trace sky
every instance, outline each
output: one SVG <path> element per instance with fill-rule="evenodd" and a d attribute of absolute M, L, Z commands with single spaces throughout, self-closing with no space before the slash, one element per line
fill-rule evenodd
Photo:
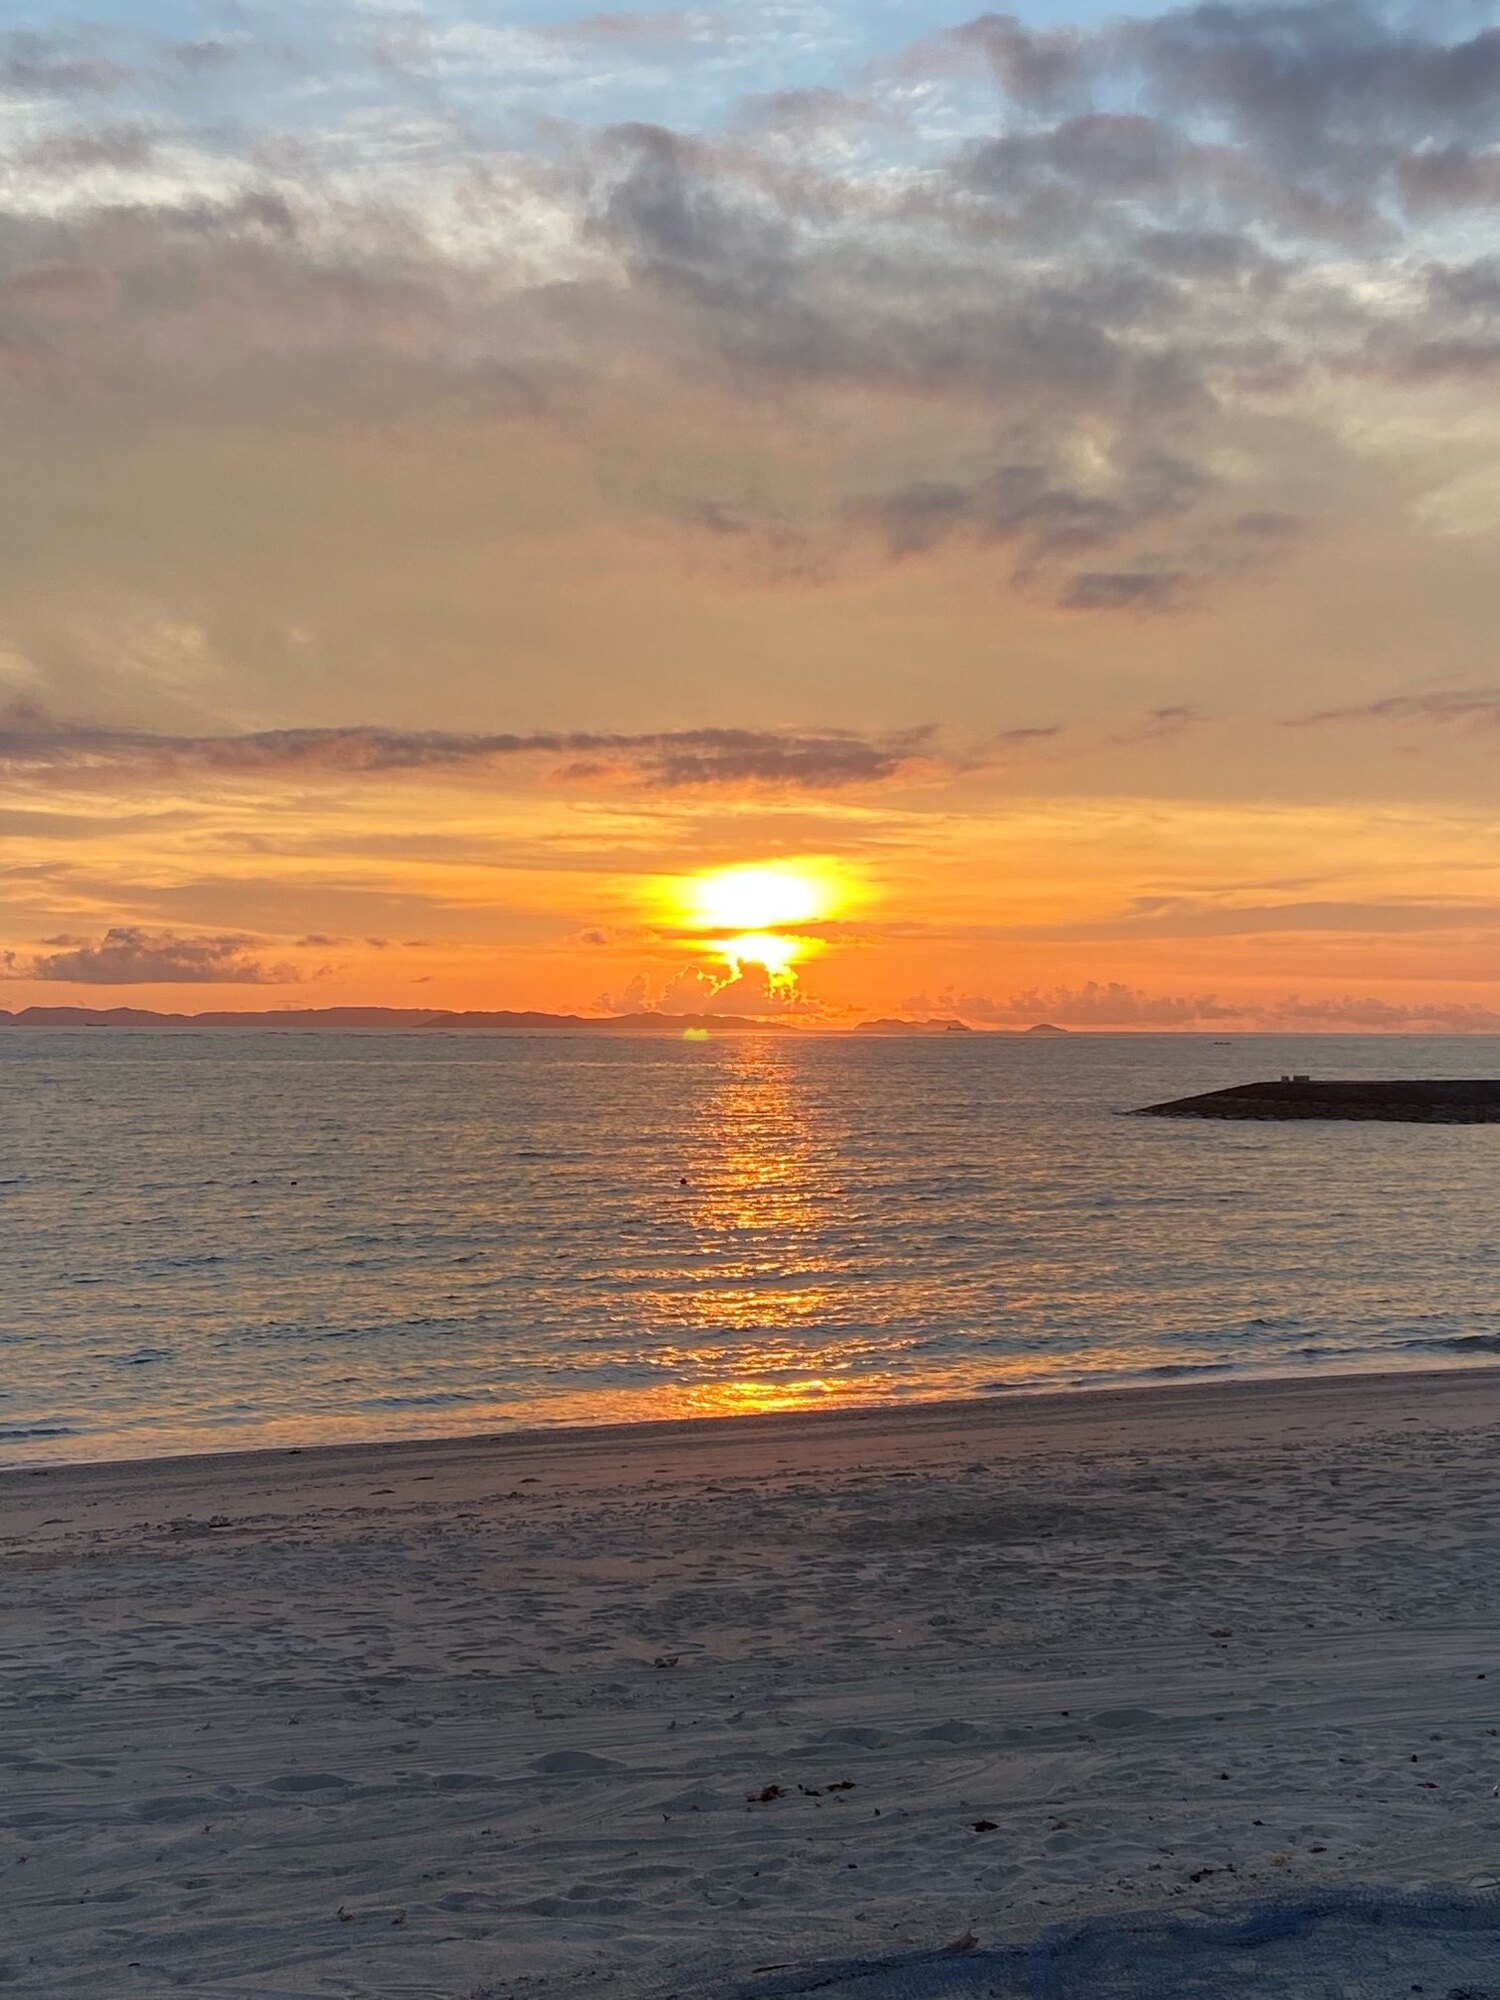
<path fill-rule="evenodd" d="M 756 1013 L 836 1028 L 876 1013 L 1124 1028 L 1500 1029 L 1500 671 L 1495 644 L 1500 457 L 1500 0 L 1339 0 L 1112 9 L 1075 0 L 979 14 L 927 0 L 771 0 L 648 10 L 331 0 L 103 0 L 88 12 L 8 8 L 0 57 L 0 1002 L 211 1009 L 347 1005 Z"/>

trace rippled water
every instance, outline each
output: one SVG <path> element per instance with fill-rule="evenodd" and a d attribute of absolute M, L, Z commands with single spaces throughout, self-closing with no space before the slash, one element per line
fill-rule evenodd
<path fill-rule="evenodd" d="M 927 1397 L 1213 1373 L 1463 1362 L 1500 1354 L 1500 1127 L 1196 1124 L 1120 1118 L 1140 1102 L 1298 1068 L 1321 1076 L 1500 1074 L 1500 1042 L 1487 1039 L 1099 1037 L 862 1042 L 828 1037 L 619 1042 L 273 1033 L 7 1030 L 0 1040 L 0 1460 L 79 1458 L 759 1409 L 840 1400 Z"/>

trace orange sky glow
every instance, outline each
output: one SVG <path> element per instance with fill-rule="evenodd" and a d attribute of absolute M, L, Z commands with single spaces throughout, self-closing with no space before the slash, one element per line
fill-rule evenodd
<path fill-rule="evenodd" d="M 245 10 L 244 48 L 187 91 L 150 22 L 118 26 L 113 68 L 86 74 L 63 47 L 0 100 L 0 427 L 10 523 L 0 569 L 0 1009 L 63 1004 L 185 1010 L 346 1005 L 745 1014 L 828 1028 L 881 1014 L 1091 1028 L 1500 1029 L 1500 681 L 1493 666 L 1494 550 L 1500 519 L 1499 104 L 1473 82 L 1486 6 L 1182 9 L 1021 8 L 1020 16 L 833 8 L 788 38 L 771 13 L 578 17 L 540 0 L 501 38 L 438 6 L 422 35 L 393 36 L 368 9 L 308 18 L 301 70 L 328 79 L 314 109 L 283 60 L 287 22 Z"/>

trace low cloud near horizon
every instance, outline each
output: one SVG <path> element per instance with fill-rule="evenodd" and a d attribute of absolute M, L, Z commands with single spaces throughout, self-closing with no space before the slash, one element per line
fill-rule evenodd
<path fill-rule="evenodd" d="M 954 1016 L 972 1024 L 1020 1027 L 1043 1023 L 1081 1030 L 1138 1030 L 1181 1031 L 1226 1029 L 1313 1033 L 1378 1032 L 1500 1033 L 1500 1009 L 1470 1002 L 1395 1002 L 1375 996 L 1290 994 L 1238 999 L 1213 993 L 1193 995 L 1152 993 L 1121 982 L 1090 980 L 1078 988 L 1029 989 L 1002 999 L 945 990 L 935 996 L 920 993 L 905 1000 L 903 1009 L 919 1018 Z"/>
<path fill-rule="evenodd" d="M 167 932 L 153 933 L 135 926 L 112 927 L 97 941 L 67 938 L 53 941 L 63 948 L 41 952 L 15 970 L 11 976 L 67 984 L 112 986 L 181 984 L 280 985 L 297 982 L 302 976 L 292 964 L 266 964 L 252 954 L 253 939 L 239 935 L 185 936 Z"/>

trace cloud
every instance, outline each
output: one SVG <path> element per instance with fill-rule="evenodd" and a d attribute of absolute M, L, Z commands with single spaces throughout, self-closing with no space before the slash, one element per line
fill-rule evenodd
<path fill-rule="evenodd" d="M 74 38 L 18 29 L 0 34 L 0 83 L 17 91 L 68 98 L 115 93 L 132 80 L 135 70 L 89 50 L 89 38 L 81 32 Z"/>
<path fill-rule="evenodd" d="M 1150 227 L 1136 237 L 1135 251 L 1148 266 L 1180 279 L 1238 284 L 1250 279 L 1274 289 L 1284 267 L 1248 235 L 1210 228 Z"/>
<path fill-rule="evenodd" d="M 902 73 L 935 75 L 982 64 L 1013 112 L 1032 119 L 997 142 L 1005 171 L 1088 185 L 1117 199 L 1181 184 L 1185 165 L 1221 199 L 1264 205 L 1268 219 L 1285 227 L 1368 226 L 1386 190 L 1399 194 L 1398 172 L 1438 132 L 1450 134 L 1454 148 L 1494 133 L 1500 92 L 1500 32 L 1487 25 L 1465 32 L 1488 9 L 1434 5 L 1419 12 L 1373 0 L 1276 0 L 1256 5 L 1214 0 L 1145 17 L 1118 17 L 1093 30 L 1036 31 L 1007 16 L 986 15 L 918 45 L 897 64 Z M 1074 111 L 1053 127 L 1036 121 L 1048 105 Z"/>
<path fill-rule="evenodd" d="M 1063 923 L 1013 927 L 996 935 L 1030 941 L 1062 941 L 1203 938 L 1340 934 L 1374 936 L 1468 930 L 1500 931 L 1500 903 L 1451 900 L 1311 900 L 1281 903 L 1238 903 L 1177 896 L 1139 896 L 1116 915 Z"/>
<path fill-rule="evenodd" d="M 1148 711 L 1134 723 L 1114 733 L 1108 740 L 1115 746 L 1156 745 L 1174 742 L 1204 723 L 1205 717 L 1190 706 L 1176 704 L 1158 707 Z"/>
<path fill-rule="evenodd" d="M 1380 190 L 1380 177 L 1400 162 L 1403 144 L 1423 140 L 1435 129 L 1475 133 L 1492 129 L 1500 97 L 1500 33 L 1489 27 L 1450 40 L 1443 26 L 1478 12 L 1434 5 L 1420 22 L 1409 9 L 1368 0 L 1274 0 L 1274 5 L 1232 3 L 1177 7 L 1156 18 L 1121 21 L 1095 39 L 1094 50 L 1116 78 L 1132 77 L 1166 113 L 1202 123 L 1219 120 L 1237 142 L 1291 184 L 1350 213 Z"/>
<path fill-rule="evenodd" d="M 953 155 L 945 177 L 882 196 L 807 168 L 777 170 L 743 138 L 733 147 L 642 123 L 614 127 L 593 141 L 585 192 L 587 231 L 618 260 L 631 291 L 667 313 L 753 393 L 773 386 L 799 397 L 856 389 L 912 411 L 936 398 L 970 405 L 991 422 L 993 462 L 964 478 L 925 476 L 860 492 L 829 508 L 695 494 L 677 510 L 682 524 L 769 581 L 827 582 L 874 553 L 895 564 L 935 551 L 1013 548 L 1010 580 L 1076 611 L 1135 614 L 1178 609 L 1224 579 L 1278 557 L 1295 526 L 1289 510 L 1224 479 L 1205 443 L 1221 407 L 1229 333 L 1221 303 L 1260 286 L 1255 356 L 1237 326 L 1238 349 L 1263 381 L 1288 364 L 1273 305 L 1294 264 L 1269 253 L 1256 230 L 1208 226 L 1222 205 L 1207 197 L 1195 227 L 1199 151 L 1157 119 L 1100 110 L 1017 132 Z M 986 241 L 976 237 L 986 206 L 998 209 Z M 1143 210 L 1126 221 L 1113 213 L 1127 196 Z M 1297 332 L 1304 343 L 1318 322 L 1302 311 Z M 1105 565 L 1085 556 L 1106 548 L 1120 558 Z M 1027 217 L 1034 207 L 1039 236 L 1029 245 Z"/>
<path fill-rule="evenodd" d="M 900 127 L 904 121 L 874 99 L 829 86 L 805 86 L 748 96 L 740 105 L 738 121 L 744 128 L 794 142 L 814 141 L 844 135 L 873 124 Z"/>
<path fill-rule="evenodd" d="M 558 747 L 583 753 L 577 760 L 559 767 L 562 778 L 621 775 L 640 783 L 667 788 L 746 784 L 817 790 L 876 783 L 915 774 L 942 761 L 930 729 L 923 728 L 872 739 L 849 732 L 802 733 L 720 728 L 670 732 L 660 735 L 563 739 Z"/>
<path fill-rule="evenodd" d="M 634 284 L 689 313 L 695 330 L 735 367 L 789 383 L 861 384 L 888 392 L 957 393 L 994 398 L 1002 410 L 1019 393 L 1083 401 L 1091 411 L 1182 407 L 1196 390 L 1191 358 L 1125 339 L 1167 298 L 1160 284 L 1128 268 L 1059 267 L 1041 276 L 988 256 L 959 261 L 913 242 L 899 203 L 887 218 L 869 211 L 848 188 L 808 172 L 790 177 L 758 169 L 755 161 L 655 125 L 633 124 L 610 129 L 594 143 L 586 192 L 588 229 L 617 257 Z M 893 225 L 884 255 L 873 255 L 884 220 Z M 928 223 L 952 227 L 960 214 L 940 209 Z"/>
<path fill-rule="evenodd" d="M 1155 452 L 1137 462 L 1109 467 L 1088 487 L 1066 480 L 1054 464 L 1018 461 L 998 467 L 972 486 L 921 484 L 888 493 L 852 510 L 884 538 L 893 556 L 906 556 L 961 537 L 974 543 L 1019 543 L 1031 568 L 1050 557 L 1116 543 L 1138 526 L 1184 511 L 1208 483 L 1199 469 Z"/>
<path fill-rule="evenodd" d="M 970 185 L 980 191 L 1010 195 L 1057 179 L 1117 196 L 1165 193 L 1174 187 L 1186 162 L 1177 135 L 1158 120 L 1138 114 L 1095 112 L 1064 121 L 1054 127 L 1013 134 L 981 144 L 969 157 L 965 171 Z"/>
<path fill-rule="evenodd" d="M 689 965 L 660 985 L 644 974 L 637 974 L 619 993 L 602 995 L 596 1005 L 601 1012 L 617 1015 L 644 1012 L 674 1015 L 709 1014 L 774 1018 L 790 1016 L 815 1017 L 826 1012 L 821 1002 L 800 988 L 794 974 L 776 975 L 758 963 L 746 962 L 733 969 L 699 964 Z"/>
<path fill-rule="evenodd" d="M 1190 581 L 1189 573 L 1180 569 L 1159 570 L 1085 570 L 1071 579 L 1061 599 L 1065 608 L 1084 611 L 1103 610 L 1148 613 L 1170 610 L 1181 604 Z"/>
<path fill-rule="evenodd" d="M 1343 724 L 1380 723 L 1458 724 L 1481 731 L 1500 727 L 1500 688 L 1481 687 L 1464 689 L 1440 689 L 1384 697 L 1368 702 L 1319 710 L 1288 719 L 1287 726 L 1301 728 Z"/>
<path fill-rule="evenodd" d="M 1186 996 L 1154 995 L 1119 981 L 1098 982 L 1091 980 L 1080 987 L 1031 988 L 1002 999 L 945 988 L 935 999 L 921 993 L 902 1003 L 904 1011 L 925 1015 L 954 1015 L 972 1022 L 997 1025 L 1025 1025 L 1041 1021 L 1077 1028 L 1117 1028 L 1124 1027 L 1187 1028 L 1195 1024 L 1237 1018 L 1241 1010 L 1220 1002 L 1215 995 Z"/>
<path fill-rule="evenodd" d="M 552 610 L 669 598 L 710 616 L 726 578 L 803 591 L 904 579 L 923 562 L 1106 623 L 1201 608 L 1283 560 L 1303 527 L 1367 503 L 1345 455 L 1328 388 L 1427 397 L 1500 368 L 1479 256 L 1468 284 L 1423 276 L 1488 239 L 1480 194 L 1500 144 L 1491 7 L 1224 3 L 1050 31 L 987 11 L 889 60 L 862 65 L 797 37 L 777 10 L 604 10 L 522 31 L 534 69 L 596 79 L 533 119 L 504 43 L 462 71 L 402 72 L 369 54 L 370 21 L 339 9 L 339 110 L 307 118 L 306 83 L 327 65 L 321 26 L 285 65 L 247 16 L 228 54 L 84 30 L 0 38 L 0 62 L 31 95 L 0 189 L 0 379 L 8 384 L 0 497 L 26 520 L 0 570 L 4 640 L 30 651 L 53 705 L 109 714 L 307 715 L 305 688 L 359 683 L 370 715 L 396 712 L 415 657 L 444 688 L 524 690 L 531 667 L 496 660 L 496 595 L 526 596 L 543 672 L 583 675 L 591 638 Z M 146 675 L 123 639 L 146 603 L 164 624 L 199 628 L 221 684 L 175 708 L 138 702 Z M 623 758 L 652 783 L 729 752 L 685 743 L 657 769 L 627 744 L 555 753 Z M 662 92 L 663 64 L 722 40 L 681 91 Z M 1462 234 L 1434 224 L 1443 176 L 1467 201 Z M 183 65 L 207 62 L 213 89 L 188 88 Z"/>
<path fill-rule="evenodd" d="M 707 9 L 662 9 L 642 11 L 601 11 L 559 23 L 543 25 L 535 31 L 544 38 L 559 41 L 612 44 L 690 43 L 723 39 L 728 31 L 728 19 L 722 11 Z"/>
<path fill-rule="evenodd" d="M 1500 1031 L 1500 1011 L 1476 1003 L 1435 1000 L 1396 1002 L 1373 996 L 1304 996 L 1296 992 L 1278 997 L 1234 999 L 1214 993 L 1186 994 L 1154 993 L 1121 981 L 1089 981 L 1078 987 L 1031 988 L 1002 999 L 963 993 L 951 987 L 934 996 L 916 994 L 902 1003 L 904 1013 L 926 1016 L 954 1015 L 981 1025 L 1020 1027 L 1043 1021 L 1080 1030 L 1188 1030 L 1229 1027 L 1266 1032 L 1388 1032 L 1489 1033 Z"/>
<path fill-rule="evenodd" d="M 1491 255 L 1457 265 L 1435 264 L 1428 273 L 1428 282 L 1436 300 L 1485 317 L 1500 309 L 1500 258 Z"/>
<path fill-rule="evenodd" d="M 1431 210 L 1500 205 L 1500 150 L 1489 148 L 1475 150 L 1456 145 L 1425 147 L 1403 156 L 1396 164 L 1396 184 L 1407 208 L 1418 213 Z"/>
<path fill-rule="evenodd" d="M 1097 444 L 1083 472 L 1065 428 L 1047 436 L 1026 427 L 1015 452 L 970 482 L 924 480 L 849 499 L 834 518 L 800 527 L 786 517 L 770 520 L 719 505 L 696 508 L 687 524 L 703 541 L 753 564 L 763 579 L 806 585 L 875 564 L 906 564 L 938 553 L 1010 551 L 1009 574 L 1014 583 L 1074 611 L 1156 613 L 1180 609 L 1215 580 L 1271 560 L 1303 528 L 1300 519 L 1285 509 L 1232 509 L 1217 519 L 1208 508 L 1219 482 L 1206 468 L 1156 444 L 1119 439 Z M 1144 539 L 1191 516 L 1197 525 L 1170 562 L 1161 559 Z M 1087 553 L 1118 550 L 1129 566 L 1095 567 L 1083 563 Z M 1059 378 L 1060 354 L 1039 329 L 1036 351 Z"/>
<path fill-rule="evenodd" d="M 154 932 L 135 926 L 112 926 L 97 943 L 72 943 L 68 948 L 38 955 L 22 969 L 22 976 L 44 981 L 97 985 L 155 984 L 241 984 L 264 985 L 295 983 L 300 976 L 295 967 L 284 964 L 267 964 L 251 955 L 252 938 L 233 934 L 189 936 L 166 931 Z"/>
<path fill-rule="evenodd" d="M 303 728 L 204 736 L 173 735 L 53 719 L 27 703 L 0 713 L 0 767 L 18 773 L 109 776 L 200 771 L 225 775 L 482 771 L 522 760 L 545 759 L 560 782 L 587 782 L 607 778 L 652 789 L 759 785 L 813 791 L 883 783 L 941 761 L 930 728 L 870 737 L 853 732 L 706 728 L 644 733 L 590 732 L 475 733 L 358 727 Z"/>
<path fill-rule="evenodd" d="M 143 168 L 149 164 L 156 148 L 153 132 L 139 124 L 114 124 L 92 128 L 77 128 L 50 135 L 25 148 L 20 157 L 21 166 L 28 172 L 69 176 L 100 168 L 119 169 Z"/>
<path fill-rule="evenodd" d="M 1481 1003 L 1426 1001 L 1399 1003 L 1372 996 L 1305 997 L 1295 994 L 1261 1012 L 1266 1025 L 1337 1032 L 1341 1030 L 1402 1032 L 1493 1033 L 1500 1029 L 1500 1012 Z"/>
<path fill-rule="evenodd" d="M 356 568 L 399 573 L 426 520 L 419 479 L 377 511 L 360 470 L 398 448 L 410 467 L 469 466 L 474 504 L 451 546 L 485 556 L 521 534 L 564 537 L 593 503 L 632 528 L 672 523 L 685 567 L 708 541 L 752 578 L 810 588 L 876 567 L 1008 553 L 985 574 L 1082 614 L 1130 617 L 1197 605 L 1288 545 L 1254 526 L 1284 515 L 1286 471 L 1327 424 L 1311 406 L 1259 451 L 1243 434 L 1256 396 L 1356 364 L 1412 383 L 1495 365 L 1455 295 L 1404 298 L 1388 276 L 1417 250 L 1412 203 L 1435 201 L 1439 179 L 1479 175 L 1500 141 L 1494 35 L 1465 32 L 1475 13 L 1322 0 L 1312 4 L 1193 6 L 1089 29 L 1043 30 L 987 12 L 871 69 L 756 94 L 675 129 L 639 116 L 605 123 L 633 86 L 592 89 L 575 116 L 518 123 L 501 51 L 492 105 L 436 74 L 419 113 L 406 98 L 410 72 L 347 51 L 341 89 L 359 114 L 312 133 L 299 96 L 314 55 L 276 71 L 270 42 L 245 29 L 228 58 L 138 36 L 128 65 L 102 53 L 98 35 L 10 35 L 0 62 L 75 92 L 111 87 L 110 121 L 64 95 L 25 137 L 31 171 L 14 175 L 0 220 L 0 283 L 44 267 L 94 300 L 93 317 L 7 294 L 0 344 L 55 442 L 89 455 L 179 422 L 188 449 L 160 471 L 140 533 L 168 601 L 211 597 L 203 623 L 231 629 L 232 670 L 254 672 L 261 620 L 299 625 L 295 565 L 275 562 L 277 479 L 252 473 L 276 440 L 291 470 L 318 453 L 308 504 Z M 673 57 L 715 41 L 776 46 L 777 27 L 712 9 L 604 10 L 507 34 L 539 44 Z M 237 586 L 189 548 L 207 478 L 230 490 L 242 547 L 268 554 Z M 554 441 L 591 497 L 529 514 L 519 503 L 533 460 L 510 447 L 515 429 Z M 100 593 L 121 591 L 112 550 L 92 546 L 58 502 L 48 528 L 59 565 Z M 913 79 L 950 88 L 986 79 L 1000 96 L 978 141 L 974 119 L 945 118 Z M 186 61 L 215 63 L 212 123 L 181 83 Z M 361 592 L 337 604 L 355 655 Z M 804 478 L 802 440 L 817 434 L 826 448 Z M 59 183 L 40 204 L 32 187 L 42 166 Z M 494 490 L 516 501 L 497 527 Z"/>
<path fill-rule="evenodd" d="M 128 813 L 106 810 L 82 815 L 56 810 L 0 807 L 0 836 L 55 841 L 91 842 L 101 837 L 118 836 L 139 831 L 163 830 L 195 820 L 197 815 L 188 809 L 167 808 Z"/>
<path fill-rule="evenodd" d="M 1018 101 L 1049 101 L 1085 79 L 1090 63 L 1090 45 L 1079 31 L 1071 29 L 1037 30 L 1023 24 L 1012 14 L 986 13 L 912 46 L 898 60 L 897 71 L 909 76 L 975 69 L 987 70 L 1001 91 Z"/>

